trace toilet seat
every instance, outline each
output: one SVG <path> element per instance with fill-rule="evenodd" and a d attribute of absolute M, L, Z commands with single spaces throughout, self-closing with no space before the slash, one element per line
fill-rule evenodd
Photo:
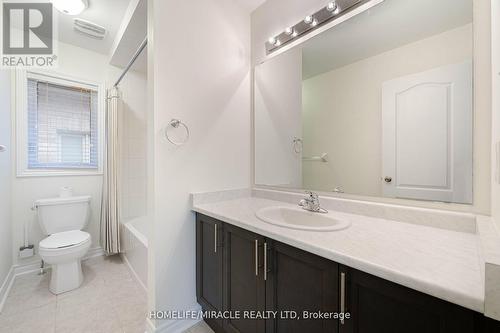
<path fill-rule="evenodd" d="M 40 249 L 49 250 L 56 250 L 69 249 L 73 247 L 77 247 L 86 243 L 90 241 L 90 234 L 86 232 L 78 230 L 69 231 L 57 233 L 53 234 L 39 242 Z"/>

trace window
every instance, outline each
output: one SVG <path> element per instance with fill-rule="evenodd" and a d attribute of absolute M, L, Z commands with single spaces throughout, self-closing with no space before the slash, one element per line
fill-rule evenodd
<path fill-rule="evenodd" d="M 100 131 L 101 126 L 102 108 L 100 86 L 58 76 L 28 72 L 16 76 L 17 84 L 18 116 L 18 153 L 20 157 L 18 171 L 18 176 L 45 175 L 92 174 L 101 173 L 100 158 L 102 137 Z"/>

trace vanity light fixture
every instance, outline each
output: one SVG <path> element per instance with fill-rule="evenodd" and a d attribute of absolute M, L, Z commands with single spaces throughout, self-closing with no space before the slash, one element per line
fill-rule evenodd
<path fill-rule="evenodd" d="M 315 13 L 306 16 L 303 20 L 296 24 L 287 28 L 281 33 L 270 38 L 265 45 L 267 54 L 269 54 L 275 51 L 298 38 L 311 32 L 325 24 L 338 19 L 344 15 L 360 7 L 365 10 L 374 6 L 384 1 L 385 0 L 335 0 L 327 2 L 324 7 Z"/>
<path fill-rule="evenodd" d="M 332 1 L 327 4 L 326 8 L 329 12 L 333 12 L 337 10 L 338 6 L 336 2 L 337 1 Z"/>
<path fill-rule="evenodd" d="M 269 38 L 268 43 L 269 43 L 275 46 L 280 46 L 281 44 L 280 40 L 274 37 L 270 37 L 272 38 Z"/>

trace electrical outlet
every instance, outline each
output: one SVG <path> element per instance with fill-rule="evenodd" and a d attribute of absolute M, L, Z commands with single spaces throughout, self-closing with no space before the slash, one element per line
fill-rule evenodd
<path fill-rule="evenodd" d="M 34 256 L 34 246 L 32 245 L 30 245 L 26 247 L 24 246 L 20 248 L 19 257 L 22 258 L 28 258 Z"/>

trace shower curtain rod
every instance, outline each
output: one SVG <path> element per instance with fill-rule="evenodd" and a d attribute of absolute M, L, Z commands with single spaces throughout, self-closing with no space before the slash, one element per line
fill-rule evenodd
<path fill-rule="evenodd" d="M 118 79 L 114 85 L 114 87 L 117 87 L 127 73 L 130 69 L 139 56 L 146 47 L 148 42 L 147 37 L 146 37 L 137 50 L 128 64 L 125 68 L 123 72 Z"/>

